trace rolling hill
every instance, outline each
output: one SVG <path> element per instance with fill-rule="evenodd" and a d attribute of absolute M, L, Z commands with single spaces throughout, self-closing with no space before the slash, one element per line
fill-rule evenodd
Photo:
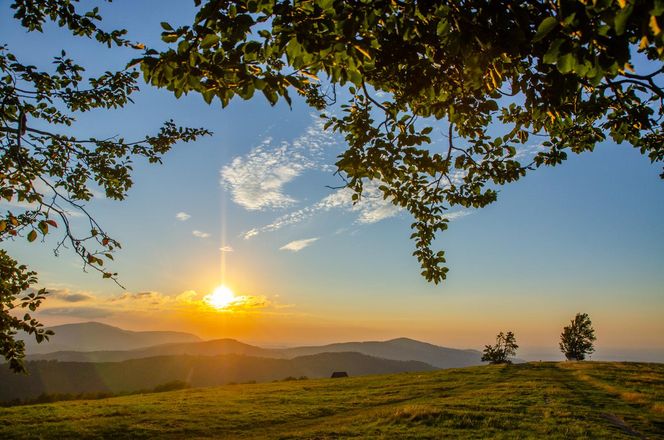
<path fill-rule="evenodd" d="M 346 352 L 350 351 L 362 353 L 372 356 L 397 360 L 416 360 L 427 363 L 439 368 L 454 368 L 477 365 L 481 365 L 481 352 L 474 350 L 464 350 L 442 347 L 406 338 L 400 338 L 392 340 L 381 341 L 338 343 L 321 346 L 301 347 L 292 348 L 284 350 L 288 357 L 292 357 L 327 352 Z"/>
<path fill-rule="evenodd" d="M 5 367 L 0 369 L 0 401 L 23 400 L 34 398 L 42 394 L 106 392 L 117 393 L 151 389 L 159 385 L 177 380 L 186 382 L 195 387 L 208 387 L 232 383 L 253 381 L 262 382 L 304 376 L 311 378 L 329 377 L 333 371 L 345 371 L 352 376 L 404 372 L 429 371 L 436 370 L 433 366 L 418 361 L 400 361 L 377 358 L 358 353 L 324 353 L 288 359 L 263 358 L 233 354 L 213 356 L 194 356 L 188 355 L 164 356 L 126 360 L 122 362 L 85 363 L 77 362 L 35 361 L 26 363 L 29 375 L 15 374 Z"/>
<path fill-rule="evenodd" d="M 118 362 L 133 359 L 160 356 L 190 355 L 199 356 L 215 356 L 227 354 L 238 354 L 252 356 L 276 358 L 285 358 L 280 353 L 243 343 L 233 339 L 220 339 L 200 342 L 172 343 L 140 348 L 132 350 L 73 351 L 62 351 L 28 356 L 27 360 L 55 360 L 69 362 Z"/>
<path fill-rule="evenodd" d="M 324 353 L 353 352 L 361 353 L 369 356 L 402 361 L 419 361 L 441 368 L 456 368 L 481 364 L 481 352 L 474 350 L 464 350 L 442 347 L 406 338 L 400 338 L 386 341 L 352 342 L 323 345 L 277 349 L 267 349 L 243 343 L 233 339 L 222 339 L 206 341 L 177 342 L 131 349 L 120 349 L 109 347 L 98 350 L 85 349 L 45 352 L 28 356 L 28 360 L 55 360 L 71 362 L 113 362 L 150 357 L 180 355 L 213 356 L 228 354 L 235 354 L 282 359 L 291 359 L 297 357 Z M 102 345 L 100 342 L 87 345 Z"/>
<path fill-rule="evenodd" d="M 38 344 L 31 338 L 26 338 L 26 353 L 31 354 L 45 353 L 61 351 L 128 350 L 161 344 L 184 342 L 188 343 L 202 341 L 199 337 L 189 333 L 165 331 L 142 331 L 138 332 L 126 330 L 96 322 L 88 322 L 84 323 L 68 324 L 51 327 L 55 334 L 50 341 Z"/>
<path fill-rule="evenodd" d="M 0 439 L 17 439 L 106 438 L 110 439 L 153 438 L 167 439 L 198 438 L 268 439 L 275 438 L 304 439 L 360 438 L 365 439 L 434 439 L 443 438 L 466 439 L 605 439 L 664 438 L 664 364 L 574 362 L 538 363 L 507 366 L 486 366 L 430 372 L 228 386 L 129 396 L 89 401 L 72 401 L 41 405 L 0 408 Z"/>

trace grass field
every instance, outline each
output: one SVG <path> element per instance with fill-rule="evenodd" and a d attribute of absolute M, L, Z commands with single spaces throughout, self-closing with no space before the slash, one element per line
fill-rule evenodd
<path fill-rule="evenodd" d="M 537 438 L 558 439 L 581 438 L 664 438 L 664 364 L 612 363 L 533 363 L 509 366 L 488 366 L 420 373 L 239 385 L 120 397 L 93 401 L 74 401 L 40 405 L 0 408 L 0 438 L 267 438 L 387 438 L 392 439 L 439 438 Z"/>

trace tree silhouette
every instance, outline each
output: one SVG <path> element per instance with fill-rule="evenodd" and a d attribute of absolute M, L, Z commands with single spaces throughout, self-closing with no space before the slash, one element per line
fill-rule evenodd
<path fill-rule="evenodd" d="M 561 340 L 558 347 L 565 356 L 567 360 L 572 360 L 581 361 L 585 359 L 587 355 L 594 352 L 594 342 L 596 339 L 590 318 L 586 313 L 577 313 L 574 319 L 571 321 L 569 326 L 565 326 L 561 335 Z"/>
<path fill-rule="evenodd" d="M 481 359 L 482 362 L 488 362 L 492 364 L 512 364 L 510 357 L 514 357 L 518 348 L 514 333 L 510 331 L 505 334 L 501 331 L 496 337 L 496 344 L 492 346 L 490 345 L 486 345 Z"/>

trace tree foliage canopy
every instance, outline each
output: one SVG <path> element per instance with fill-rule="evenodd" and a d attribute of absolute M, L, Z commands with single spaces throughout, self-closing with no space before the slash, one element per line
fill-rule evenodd
<path fill-rule="evenodd" d="M 225 107 L 235 96 L 249 100 L 259 91 L 274 105 L 281 98 L 290 103 L 292 93 L 302 95 L 314 108 L 332 110 L 339 86 L 351 96 L 338 113 L 326 115 L 328 126 L 344 135 L 348 146 L 335 165 L 358 200 L 367 181 L 377 181 L 384 197 L 411 213 L 415 254 L 427 280 L 437 283 L 446 278 L 445 253 L 431 249 L 437 234 L 448 227 L 445 213 L 451 206 L 482 207 L 497 200 L 496 186 L 515 181 L 537 166 L 558 165 L 572 152 L 592 151 L 603 140 L 631 144 L 654 162 L 664 161 L 662 122 L 664 35 L 664 4 L 661 0 L 535 1 L 492 2 L 481 0 L 426 2 L 411 0 L 300 0 L 195 0 L 199 12 L 191 25 L 175 28 L 164 22 L 162 40 L 172 46 L 166 51 L 147 50 L 140 62 L 147 82 L 180 94 L 198 91 L 208 104 L 216 99 Z M 432 145 L 432 119 L 448 123 L 445 145 Z M 524 159 L 524 146 L 540 143 L 542 148 L 534 157 Z"/>
<path fill-rule="evenodd" d="M 559 344 L 560 350 L 565 356 L 567 360 L 574 360 L 581 361 L 585 359 L 586 355 L 590 354 L 594 352 L 594 342 L 596 339 L 590 318 L 586 313 L 577 313 L 574 319 L 571 321 L 569 326 L 565 326 L 561 335 L 561 340 Z"/>
<path fill-rule="evenodd" d="M 496 337 L 496 345 L 486 345 L 481 359 L 482 362 L 488 362 L 492 364 L 505 364 L 503 363 L 512 364 L 510 358 L 516 356 L 516 351 L 518 347 L 514 333 L 510 331 L 505 334 L 501 331 Z"/>
<path fill-rule="evenodd" d="M 68 246 L 83 259 L 83 264 L 100 272 L 104 278 L 117 280 L 117 274 L 106 269 L 105 262 L 113 259 L 113 252 L 120 246 L 86 210 L 85 205 L 93 197 L 92 188 L 99 188 L 109 199 L 122 200 L 132 184 L 132 162 L 140 156 L 155 164 L 178 141 L 188 142 L 208 133 L 205 129 L 177 127 L 172 121 L 166 122 L 158 133 L 131 142 L 120 136 L 109 138 L 85 138 L 67 134 L 69 127 L 76 128 L 76 115 L 96 109 L 118 109 L 131 102 L 131 94 L 137 90 L 139 72 L 129 68 L 106 72 L 96 77 L 86 76 L 84 67 L 68 57 L 64 50 L 53 58 L 53 65 L 40 67 L 27 64 L 5 44 L 0 44 L 0 197 L 9 203 L 10 209 L 0 215 L 0 242 L 8 240 L 24 240 L 34 242 L 52 232 L 59 230 L 61 234 L 55 252 Z M 18 329 L 34 335 L 39 343 L 50 334 L 28 313 L 19 318 L 15 312 L 18 307 L 34 311 L 46 294 L 45 290 L 19 293 L 37 282 L 36 274 L 14 260 L 4 251 L 0 251 L 0 354 L 8 360 L 12 369 L 19 371 L 23 368 L 20 361 L 24 354 L 24 343 L 14 338 Z M 29 31 L 41 32 L 47 20 L 67 28 L 75 36 L 92 39 L 108 47 L 133 47 L 139 50 L 144 48 L 125 39 L 125 30 L 106 31 L 96 26 L 101 19 L 96 8 L 80 15 L 71 1 L 39 1 L 17 0 L 10 6 L 23 27 Z M 69 222 L 74 211 L 87 218 L 89 227 L 79 231 Z"/>

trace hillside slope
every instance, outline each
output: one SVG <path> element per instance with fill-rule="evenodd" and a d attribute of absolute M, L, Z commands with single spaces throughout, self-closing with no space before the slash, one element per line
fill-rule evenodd
<path fill-rule="evenodd" d="M 350 376 L 420 371 L 432 371 L 436 367 L 416 361 L 398 361 L 377 358 L 358 353 L 326 353 L 290 359 L 275 359 L 231 354 L 215 356 L 164 356 L 129 360 L 120 362 L 92 363 L 41 361 L 27 363 L 28 375 L 15 374 L 5 367 L 0 369 L 0 403 L 16 399 L 31 399 L 43 394 L 105 392 L 117 393 L 151 389 L 159 385 L 177 380 L 187 382 L 196 387 L 208 387 L 232 383 L 253 381 L 262 382 L 304 376 L 311 378 L 329 377 L 333 371 L 346 371 Z"/>
<path fill-rule="evenodd" d="M 351 351 L 388 359 L 401 360 L 416 360 L 428 363 L 439 368 L 454 368 L 477 365 L 481 365 L 481 352 L 474 350 L 462 350 L 443 347 L 407 338 L 399 338 L 386 341 L 353 342 L 345 343 L 338 343 L 321 346 L 301 347 L 292 348 L 282 350 L 286 356 L 291 357 L 314 354 L 324 352 L 346 352 Z"/>
<path fill-rule="evenodd" d="M 459 438 L 606 439 L 664 438 L 664 364 L 592 363 L 532 363 L 509 366 L 488 366 L 420 373 L 230 386 L 121 397 L 94 401 L 76 401 L 42 405 L 0 408 L 0 427 L 0 438 L 114 438 L 227 438 L 250 439 L 282 438 L 299 439 L 324 438 Z"/>
<path fill-rule="evenodd" d="M 51 339 L 40 344 L 35 342 L 33 338 L 26 338 L 26 353 L 31 354 L 45 353 L 68 350 L 84 351 L 105 350 L 127 350 L 167 343 L 180 343 L 201 342 L 199 337 L 189 333 L 168 331 L 142 331 L 138 332 L 126 330 L 96 322 L 88 322 L 84 323 L 68 324 L 51 327 L 55 334 Z"/>
<path fill-rule="evenodd" d="M 118 362 L 133 359 L 161 356 L 189 355 L 198 356 L 215 356 L 229 354 L 276 358 L 287 358 L 279 353 L 272 350 L 246 344 L 233 339 L 219 339 L 210 341 L 194 342 L 172 343 L 158 345 L 130 350 L 69 351 L 61 351 L 27 356 L 27 360 L 55 360 L 65 362 Z"/>
<path fill-rule="evenodd" d="M 62 351 L 28 356 L 28 360 L 55 360 L 71 362 L 116 362 L 147 357 L 179 355 L 212 356 L 227 354 L 236 354 L 283 359 L 287 359 L 330 352 L 356 352 L 370 356 L 403 361 L 419 361 L 441 368 L 454 368 L 477 365 L 481 365 L 481 352 L 474 350 L 466 350 L 447 348 L 406 338 L 401 338 L 385 341 L 353 342 L 326 345 L 275 349 L 267 349 L 243 343 L 233 339 L 222 339 L 198 342 L 173 343 L 122 351 L 107 349 L 103 351 Z"/>

